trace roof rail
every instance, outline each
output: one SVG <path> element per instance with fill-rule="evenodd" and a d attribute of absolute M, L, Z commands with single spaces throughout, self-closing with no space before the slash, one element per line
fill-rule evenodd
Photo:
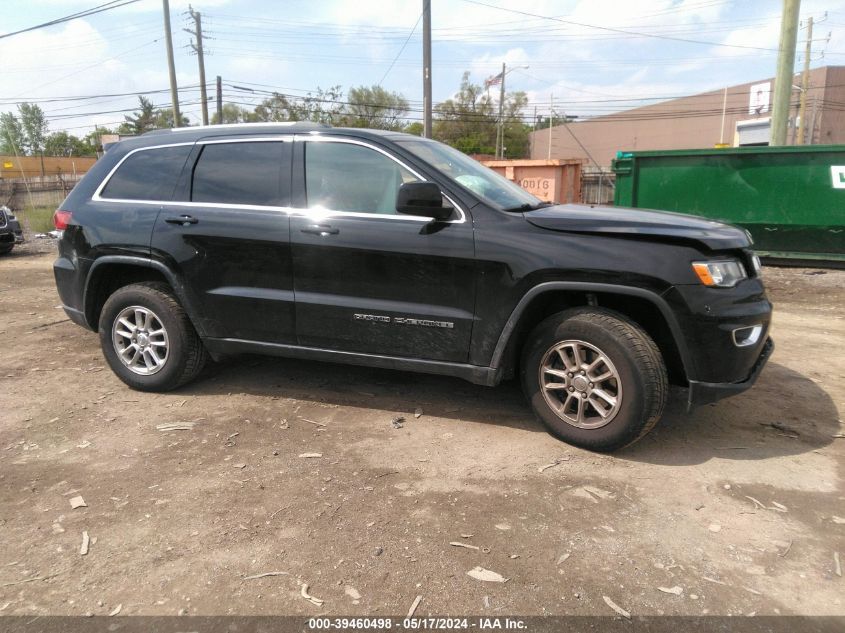
<path fill-rule="evenodd" d="M 143 133 L 143 136 L 201 130 L 206 129 L 212 130 L 221 129 L 243 129 L 253 126 L 257 126 L 312 129 L 317 128 L 330 128 L 333 126 L 323 123 L 312 122 L 306 121 L 289 121 L 285 122 L 257 122 L 226 124 L 204 125 L 173 128 L 166 128 L 153 130 Z"/>

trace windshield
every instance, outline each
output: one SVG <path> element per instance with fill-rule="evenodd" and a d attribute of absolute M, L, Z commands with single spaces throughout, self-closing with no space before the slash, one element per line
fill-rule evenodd
<path fill-rule="evenodd" d="M 546 204 L 514 183 L 454 148 L 438 142 L 423 140 L 402 140 L 397 143 L 416 156 L 430 164 L 494 206 L 504 210 L 530 210 Z"/>

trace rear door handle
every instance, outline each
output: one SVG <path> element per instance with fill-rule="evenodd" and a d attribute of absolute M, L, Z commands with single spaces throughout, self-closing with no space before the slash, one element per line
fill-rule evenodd
<path fill-rule="evenodd" d="M 329 225 L 325 225 L 313 224 L 315 225 L 310 225 L 306 228 L 301 229 L 301 233 L 312 234 L 322 236 L 335 235 L 340 233 L 339 229 Z"/>
<path fill-rule="evenodd" d="M 165 218 L 165 222 L 172 224 L 176 224 L 180 225 L 185 226 L 192 224 L 196 224 L 200 221 L 198 219 L 192 216 L 188 215 L 183 215 L 179 216 L 173 216 Z"/>

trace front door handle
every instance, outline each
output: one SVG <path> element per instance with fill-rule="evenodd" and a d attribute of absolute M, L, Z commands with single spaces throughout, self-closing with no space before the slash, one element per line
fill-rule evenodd
<path fill-rule="evenodd" d="M 165 218 L 165 222 L 172 224 L 176 224 L 180 225 L 185 226 L 192 224 L 197 224 L 199 220 L 193 216 L 187 215 L 182 215 L 180 216 L 173 216 Z"/>
<path fill-rule="evenodd" d="M 313 224 L 315 225 L 310 225 L 306 228 L 301 229 L 302 233 L 318 235 L 324 237 L 330 235 L 335 235 L 340 233 L 339 229 L 328 225 Z"/>

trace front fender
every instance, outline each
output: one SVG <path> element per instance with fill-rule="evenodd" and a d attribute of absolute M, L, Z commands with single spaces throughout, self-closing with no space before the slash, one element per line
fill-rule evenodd
<path fill-rule="evenodd" d="M 585 282 L 557 281 L 551 281 L 536 284 L 524 294 L 510 315 L 503 328 L 493 352 L 490 365 L 496 372 L 496 376 L 500 378 L 505 368 L 505 352 L 524 312 L 532 301 L 543 294 L 562 291 L 589 292 L 631 296 L 646 300 L 658 309 L 668 325 L 682 363 L 685 374 L 689 377 L 694 376 L 694 365 L 691 353 L 686 343 L 683 332 L 673 311 L 662 295 L 647 289 L 613 284 Z"/>

